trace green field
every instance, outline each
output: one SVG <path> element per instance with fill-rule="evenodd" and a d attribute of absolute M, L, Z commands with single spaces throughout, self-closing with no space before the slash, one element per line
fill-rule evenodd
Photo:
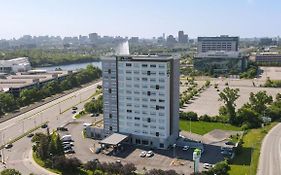
<path fill-rule="evenodd" d="M 196 121 L 191 121 L 191 132 L 194 133 L 201 135 L 203 135 L 215 129 L 230 130 L 236 131 L 240 131 L 241 129 L 242 128 L 238 127 L 228 124 L 216 122 L 212 122 Z M 180 129 L 186 131 L 190 131 L 190 121 L 182 120 L 180 120 Z"/>
<path fill-rule="evenodd" d="M 257 170 L 258 162 L 260 153 L 260 149 L 262 141 L 262 140 L 265 136 L 269 130 L 277 124 L 276 122 L 273 123 L 263 128 L 249 130 L 247 134 L 243 136 L 243 142 L 244 140 L 243 146 L 242 153 L 236 156 L 235 157 L 232 162 L 230 166 L 231 166 L 231 170 L 229 172 L 230 175 L 255 175 Z"/>

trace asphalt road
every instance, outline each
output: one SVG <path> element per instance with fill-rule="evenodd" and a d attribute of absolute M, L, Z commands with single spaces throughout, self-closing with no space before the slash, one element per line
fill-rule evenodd
<path fill-rule="evenodd" d="M 281 124 L 278 124 L 267 134 L 263 141 L 261 151 L 257 175 L 280 175 L 281 173 L 281 128 Z"/>
<path fill-rule="evenodd" d="M 17 117 L 7 121 L 0 124 L 1 144 L 5 144 L 10 140 L 17 137 L 27 131 L 42 123 L 49 121 L 48 125 L 51 131 L 59 126 L 61 126 L 73 120 L 72 107 L 77 105 L 78 111 L 83 108 L 84 105 L 87 101 L 94 93 L 98 84 L 101 84 L 101 81 L 94 84 L 60 98 L 28 112 Z M 32 145 L 29 138 L 24 138 L 14 143 L 13 147 L 9 150 L 3 149 L 4 153 L 4 157 L 3 158 L 6 163 L 6 167 L 10 168 L 14 168 L 20 171 L 24 174 L 34 173 L 37 174 L 49 174 L 47 172 L 33 164 L 30 155 L 31 147 Z M 4 169 L 4 165 L 0 165 L 0 169 Z"/>

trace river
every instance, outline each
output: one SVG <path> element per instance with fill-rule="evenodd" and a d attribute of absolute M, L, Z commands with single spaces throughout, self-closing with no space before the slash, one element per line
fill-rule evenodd
<path fill-rule="evenodd" d="M 36 68 L 34 69 L 41 70 L 53 71 L 57 68 L 61 68 L 63 70 L 67 70 L 65 71 L 72 70 L 77 70 L 82 68 L 86 68 L 87 65 L 92 64 L 92 65 L 101 69 L 101 62 L 99 61 L 94 62 L 80 63 L 71 64 L 56 66 L 42 67 Z"/>

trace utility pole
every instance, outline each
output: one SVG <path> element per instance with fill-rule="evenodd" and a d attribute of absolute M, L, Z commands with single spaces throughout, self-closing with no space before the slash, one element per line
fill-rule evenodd
<path fill-rule="evenodd" d="M 191 116 L 190 118 L 190 135 L 191 133 Z"/>

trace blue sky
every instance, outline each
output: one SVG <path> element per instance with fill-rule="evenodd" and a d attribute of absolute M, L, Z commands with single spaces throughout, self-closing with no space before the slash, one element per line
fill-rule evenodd
<path fill-rule="evenodd" d="M 0 38 L 6 38 L 19 37 L 25 34 L 36 35 L 50 35 L 73 36 L 81 34 L 86 35 L 92 32 L 96 32 L 102 35 L 121 36 L 138 36 L 148 38 L 148 37 L 159 36 L 163 33 L 175 35 L 178 30 L 183 30 L 192 37 L 203 36 L 214 36 L 222 34 L 235 35 L 242 37 L 255 37 L 274 36 L 281 35 L 281 0 L 0 0 Z"/>

